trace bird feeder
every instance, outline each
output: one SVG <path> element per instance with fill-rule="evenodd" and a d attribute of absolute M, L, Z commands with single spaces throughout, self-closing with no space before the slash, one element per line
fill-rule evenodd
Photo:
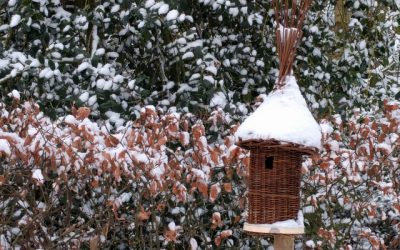
<path fill-rule="evenodd" d="M 310 5 L 310 0 L 301 0 L 298 6 L 297 1 L 292 1 L 290 7 L 287 1 L 278 2 L 274 0 L 277 27 L 276 38 L 278 54 L 280 63 L 279 76 L 274 89 L 264 100 L 257 110 L 242 123 L 236 134 L 239 146 L 250 151 L 250 170 L 248 182 L 248 217 L 243 230 L 251 234 L 304 234 L 302 219 L 298 217 L 300 205 L 300 194 L 301 166 L 305 156 L 317 154 L 321 146 L 321 132 L 320 127 L 310 112 L 297 84 L 296 80 L 292 73 L 292 66 L 295 56 L 296 49 L 301 39 L 301 28 L 306 14 Z"/>

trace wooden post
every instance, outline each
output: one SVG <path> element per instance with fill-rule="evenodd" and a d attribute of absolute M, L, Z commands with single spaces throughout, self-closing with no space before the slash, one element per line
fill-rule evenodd
<path fill-rule="evenodd" d="M 274 238 L 274 250 L 294 250 L 294 236 L 286 235 L 275 235 Z"/>

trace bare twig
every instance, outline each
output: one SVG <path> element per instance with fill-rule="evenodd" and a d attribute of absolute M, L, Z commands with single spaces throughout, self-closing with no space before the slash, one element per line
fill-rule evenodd
<path fill-rule="evenodd" d="M 277 87 L 283 87 L 285 77 L 291 73 L 292 67 L 296 54 L 296 50 L 302 38 L 302 32 L 301 30 L 304 23 L 305 17 L 310 7 L 311 0 L 300 0 L 300 3 L 296 0 L 291 0 L 291 7 L 289 0 L 273 0 L 273 4 L 275 11 L 275 17 L 277 26 L 276 37 L 276 43 L 280 65 L 279 70 L 279 76 L 278 78 Z"/>

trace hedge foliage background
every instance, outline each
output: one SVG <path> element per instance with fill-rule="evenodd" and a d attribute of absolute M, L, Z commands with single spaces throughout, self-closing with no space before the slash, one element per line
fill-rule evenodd
<path fill-rule="evenodd" d="M 276 78 L 278 65 L 274 40 L 274 16 L 270 1 L 249 0 L 119 1 L 0 0 L 0 82 L 1 86 L 0 173 L 0 246 L 22 248 L 155 248 L 268 248 L 270 241 L 246 236 L 241 229 L 245 218 L 246 196 L 245 189 L 248 154 L 235 147 L 234 130 L 257 106 L 257 97 L 270 91 Z M 304 179 L 302 188 L 307 234 L 297 248 L 344 249 L 362 249 L 399 248 L 400 215 L 399 128 L 399 13 L 400 1 L 346 0 L 327 1 L 314 0 L 304 28 L 304 35 L 295 64 L 295 74 L 314 116 L 320 120 L 324 133 L 324 151 L 319 159 L 307 160 L 303 167 Z"/>

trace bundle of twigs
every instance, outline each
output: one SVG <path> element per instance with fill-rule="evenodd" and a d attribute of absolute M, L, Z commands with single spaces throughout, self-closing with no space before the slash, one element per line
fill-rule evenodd
<path fill-rule="evenodd" d="M 275 15 L 277 27 L 276 34 L 276 42 L 280 64 L 279 71 L 279 76 L 277 84 L 278 87 L 283 86 L 285 77 L 291 73 L 292 67 L 296 54 L 296 50 L 302 38 L 302 29 L 306 15 L 310 7 L 311 0 L 272 0 L 275 11 Z"/>

